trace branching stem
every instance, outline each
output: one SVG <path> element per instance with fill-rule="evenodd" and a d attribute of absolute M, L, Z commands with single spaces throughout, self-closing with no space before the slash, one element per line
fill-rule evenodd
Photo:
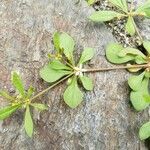
<path fill-rule="evenodd" d="M 150 67 L 150 65 L 148 64 L 145 64 L 141 65 L 137 65 L 123 66 L 116 67 L 106 68 L 98 68 L 94 69 L 96 68 L 92 69 L 83 69 L 82 73 L 83 72 L 95 72 L 106 71 L 117 70 L 122 69 L 126 69 L 139 68 L 146 68 Z"/>
<path fill-rule="evenodd" d="M 144 64 L 142 65 L 137 65 L 123 66 L 116 67 L 106 68 L 98 68 L 94 69 L 96 68 L 92 69 L 82 69 L 81 71 L 86 73 L 87 72 L 95 72 L 108 71 L 115 70 L 124 69 L 139 68 L 149 68 L 150 66 L 150 64 Z M 29 100 L 32 101 L 37 98 L 44 94 L 51 89 L 57 85 L 61 83 L 66 80 L 74 74 L 76 73 L 74 72 L 72 72 L 72 73 L 65 77 L 60 80 L 49 87 L 40 92 Z"/>

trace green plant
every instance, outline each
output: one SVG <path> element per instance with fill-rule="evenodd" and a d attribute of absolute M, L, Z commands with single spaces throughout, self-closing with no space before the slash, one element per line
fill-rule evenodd
<path fill-rule="evenodd" d="M 24 87 L 23 82 L 20 77 L 18 73 L 14 72 L 12 73 L 12 77 L 11 79 L 12 83 L 16 89 L 16 93 L 12 96 L 5 91 L 0 91 L 0 95 L 9 101 L 9 105 L 1 109 L 0 110 L 0 121 L 8 117 L 18 109 L 25 109 L 25 116 L 24 125 L 27 135 L 31 137 L 33 133 L 33 123 L 31 114 L 30 110 L 32 106 L 33 107 L 39 110 L 46 110 L 48 109 L 45 105 L 32 102 L 37 98 L 44 94 L 57 85 L 66 80 L 67 80 L 67 87 L 63 95 L 65 103 L 70 107 L 73 108 L 77 107 L 83 100 L 83 94 L 79 88 L 79 84 L 82 84 L 86 90 L 93 90 L 93 85 L 92 81 L 89 77 L 85 76 L 85 73 L 106 71 L 122 69 L 127 69 L 131 72 L 142 72 L 141 74 L 136 76 L 132 76 L 128 81 L 129 85 L 132 89 L 131 96 L 131 101 L 136 110 L 143 110 L 148 106 L 150 102 L 150 98 L 148 90 L 148 85 L 150 74 L 150 41 L 144 41 L 143 45 L 146 51 L 145 54 L 135 48 L 131 48 L 129 47 L 125 48 L 118 44 L 111 44 L 107 47 L 106 54 L 108 60 L 113 63 L 119 64 L 130 62 L 132 63 L 123 66 L 107 68 L 98 68 L 90 69 L 84 68 L 84 64 L 91 59 L 94 55 L 93 48 L 84 48 L 84 49 L 79 60 L 77 61 L 74 59 L 73 54 L 75 45 L 74 41 L 68 34 L 56 32 L 53 37 L 53 41 L 55 49 L 54 53 L 48 55 L 49 59 L 49 63 L 44 66 L 40 71 L 40 75 L 46 82 L 53 83 L 52 85 L 40 92 L 34 95 L 34 90 L 32 86 L 26 91 Z M 148 138 L 150 132 L 149 123 L 145 123 L 141 128 L 139 133 L 141 140 Z"/>
<path fill-rule="evenodd" d="M 136 16 L 140 16 L 149 18 L 150 16 L 150 2 L 149 0 L 144 4 L 136 9 L 135 9 L 133 4 L 133 0 L 132 0 L 131 5 L 131 7 L 129 8 L 126 0 L 109 0 L 110 3 L 114 5 L 117 9 L 117 11 L 109 10 L 101 10 L 93 13 L 89 18 L 91 20 L 97 22 L 102 22 L 109 21 L 115 19 L 115 18 L 119 20 L 123 18 L 127 18 L 127 21 L 125 27 L 126 32 L 130 34 L 132 36 L 137 32 L 142 42 L 142 38 L 138 30 L 134 19 Z"/>
<path fill-rule="evenodd" d="M 29 137 L 31 137 L 33 133 L 33 127 L 34 129 L 31 113 L 30 111 L 31 107 L 32 107 L 40 111 L 47 110 L 47 106 L 43 105 L 45 104 L 35 103 L 30 100 L 32 99 L 30 99 L 34 92 L 34 89 L 31 85 L 27 91 L 26 91 L 21 78 L 18 73 L 14 72 L 12 72 L 12 74 L 11 81 L 16 90 L 16 94 L 12 96 L 6 91 L 0 91 L 0 96 L 1 96 L 6 99 L 7 99 L 9 104 L 5 107 L 0 109 L 0 120 L 2 120 L 10 116 L 11 114 L 20 109 L 25 109 L 24 123 L 24 127 L 26 132 Z"/>
<path fill-rule="evenodd" d="M 46 65 L 40 70 L 40 74 L 41 78 L 50 83 L 56 81 L 65 76 L 68 76 L 68 83 L 67 81 L 68 86 L 64 93 L 64 100 L 66 104 L 72 108 L 76 107 L 81 103 L 83 99 L 83 95 L 78 86 L 78 83 L 82 83 L 83 87 L 87 90 L 91 90 L 93 89 L 93 85 L 92 81 L 89 77 L 85 76 L 83 72 L 85 71 L 83 68 L 83 64 L 88 61 L 93 57 L 94 53 L 92 48 L 85 48 L 77 64 L 75 61 L 73 55 L 74 48 L 75 44 L 74 41 L 68 34 L 64 33 L 60 33 L 56 32 L 53 37 L 54 47 L 55 45 L 56 53 L 54 54 L 49 54 L 50 59 L 51 58 L 50 62 Z"/>
<path fill-rule="evenodd" d="M 132 76 L 128 79 L 128 83 L 130 87 L 132 90 L 130 94 L 130 99 L 135 109 L 138 111 L 144 110 L 148 105 L 149 107 L 150 102 L 149 94 L 149 87 L 148 89 L 150 74 L 150 42 L 148 41 L 144 41 L 143 44 L 144 49 L 145 47 L 146 55 L 144 54 L 139 50 L 134 48 L 129 48 L 131 47 L 124 48 L 119 44 L 111 44 L 107 47 L 106 52 L 106 56 L 109 61 L 116 64 L 120 64 L 128 62 L 130 62 L 133 64 L 141 65 L 141 64 L 146 66 L 143 68 L 129 68 L 128 70 L 131 72 L 139 72 L 141 73 L 133 76 Z M 140 137 L 142 140 L 150 136 L 150 123 L 145 123 L 141 128 L 139 133 Z M 132 64 L 128 64 L 129 67 Z"/>

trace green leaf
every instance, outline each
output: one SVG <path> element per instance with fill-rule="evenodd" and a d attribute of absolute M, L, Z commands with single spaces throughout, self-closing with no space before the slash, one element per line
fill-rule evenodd
<path fill-rule="evenodd" d="M 139 131 L 139 136 L 141 140 L 144 140 L 150 137 L 150 122 L 148 122 L 143 125 L 142 126 Z"/>
<path fill-rule="evenodd" d="M 91 60 L 94 55 L 94 52 L 92 48 L 85 48 L 84 51 L 83 51 L 79 61 L 79 65 L 84 63 L 90 60 L 90 58 Z"/>
<path fill-rule="evenodd" d="M 150 42 L 148 41 L 143 41 L 143 45 L 146 50 L 147 50 L 148 54 L 150 54 Z"/>
<path fill-rule="evenodd" d="M 93 5 L 95 2 L 95 0 L 87 0 L 87 1 L 89 5 Z"/>
<path fill-rule="evenodd" d="M 13 85 L 18 91 L 21 95 L 23 97 L 25 97 L 25 91 L 23 83 L 21 77 L 19 76 L 20 75 L 15 72 L 12 72 L 11 80 Z"/>
<path fill-rule="evenodd" d="M 8 117 L 18 109 L 19 109 L 21 105 L 15 105 L 13 106 L 8 106 L 4 108 L 1 108 L 0 111 L 0 120 L 2 120 Z"/>
<path fill-rule="evenodd" d="M 91 90 L 89 91 L 93 90 L 93 84 L 92 79 L 88 78 L 90 77 L 83 76 L 81 76 L 79 77 L 83 85 L 83 87 L 87 90 Z"/>
<path fill-rule="evenodd" d="M 142 15 L 149 17 L 150 17 L 150 1 L 145 2 L 143 5 L 141 5 L 137 8 L 135 12 Z"/>
<path fill-rule="evenodd" d="M 150 16 L 150 7 L 144 10 L 144 11 L 146 15 L 146 18 L 147 16 L 149 20 Z"/>
<path fill-rule="evenodd" d="M 114 43 L 112 43 L 108 45 L 106 49 L 106 56 L 109 61 L 113 63 L 118 64 L 124 63 L 129 61 L 134 60 L 134 56 L 132 55 L 126 55 L 123 57 L 119 57 L 118 54 L 124 49 L 120 44 Z"/>
<path fill-rule="evenodd" d="M 14 97 L 10 96 L 8 92 L 4 91 L 0 91 L 0 96 L 3 96 L 1 97 L 8 99 L 6 100 L 14 101 L 16 99 Z"/>
<path fill-rule="evenodd" d="M 41 111 L 48 110 L 48 107 L 46 105 L 38 103 L 31 103 L 30 105 L 37 109 Z"/>
<path fill-rule="evenodd" d="M 46 65 L 40 70 L 40 74 L 41 78 L 47 82 L 54 82 L 58 80 L 64 76 L 65 76 L 71 73 L 71 71 L 63 70 L 58 70 L 52 69 L 50 64 L 47 65 Z"/>
<path fill-rule="evenodd" d="M 146 78 L 150 78 L 150 72 L 149 71 L 145 71 L 145 76 Z"/>
<path fill-rule="evenodd" d="M 150 96 L 148 95 L 144 95 L 144 98 L 145 102 L 150 103 Z"/>
<path fill-rule="evenodd" d="M 132 76 L 128 79 L 128 83 L 131 89 L 135 91 L 138 91 L 140 89 L 145 73 L 145 72 L 141 73 L 140 75 L 136 76 Z"/>
<path fill-rule="evenodd" d="M 51 68 L 57 70 L 71 70 L 71 68 L 65 65 L 58 60 L 53 60 L 50 64 Z"/>
<path fill-rule="evenodd" d="M 128 12 L 128 8 L 126 0 L 107 0 L 117 7 L 125 12 Z"/>
<path fill-rule="evenodd" d="M 75 44 L 73 38 L 72 40 L 72 36 L 71 38 L 67 33 L 62 33 L 60 36 L 60 48 L 64 50 L 63 51 L 65 55 L 72 64 L 74 63 L 73 57 L 73 53 Z"/>
<path fill-rule="evenodd" d="M 54 46 L 57 52 L 59 53 L 60 51 L 60 41 L 59 43 L 60 33 L 59 32 L 55 32 L 53 35 L 53 40 Z"/>
<path fill-rule="evenodd" d="M 91 20 L 97 22 L 102 22 L 109 21 L 115 18 L 119 18 L 122 17 L 122 14 L 118 13 L 114 11 L 97 11 L 93 13 L 89 18 Z"/>
<path fill-rule="evenodd" d="M 128 17 L 128 18 L 125 28 L 126 32 L 130 34 L 132 37 L 136 32 L 135 28 L 134 23 L 135 25 L 133 17 Z"/>
<path fill-rule="evenodd" d="M 32 137 L 33 131 L 33 123 L 31 115 L 29 106 L 27 106 L 26 109 L 24 123 L 24 127 L 26 132 L 29 137 Z"/>
<path fill-rule="evenodd" d="M 146 56 L 139 50 L 134 48 L 126 47 L 128 48 L 123 48 L 118 54 L 119 57 L 125 57 L 127 55 L 131 55 L 140 56 L 145 59 L 146 59 Z"/>
<path fill-rule="evenodd" d="M 148 106 L 149 106 L 149 102 L 148 104 L 144 99 L 144 95 L 149 95 L 148 88 L 149 79 L 148 78 L 144 78 L 140 87 L 138 90 L 139 91 L 132 91 L 130 95 L 130 98 L 132 103 L 134 107 L 137 111 L 140 111 L 144 109 Z"/>
<path fill-rule="evenodd" d="M 77 76 L 73 77 L 72 81 L 65 91 L 64 94 L 64 100 L 67 105 L 72 108 L 76 108 L 82 101 L 83 99 L 83 95 L 79 88 L 77 82 L 77 78 L 75 77 Z"/>
<path fill-rule="evenodd" d="M 146 60 L 146 56 L 144 59 L 143 57 L 139 55 L 140 56 L 136 56 L 135 58 L 135 62 L 138 64 L 143 64 L 147 62 Z"/>
<path fill-rule="evenodd" d="M 30 86 L 27 92 L 27 96 L 25 97 L 30 98 L 32 96 L 35 90 L 32 86 Z"/>
<path fill-rule="evenodd" d="M 129 68 L 127 69 L 128 71 L 133 73 L 134 71 L 134 73 L 139 71 L 140 70 L 142 69 L 140 68 Z M 130 67 L 131 65 L 126 64 Z"/>

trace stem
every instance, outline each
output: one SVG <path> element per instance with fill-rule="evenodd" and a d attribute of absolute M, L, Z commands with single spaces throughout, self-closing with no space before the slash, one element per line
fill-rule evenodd
<path fill-rule="evenodd" d="M 138 36 L 139 36 L 141 42 L 143 43 L 143 39 L 139 31 L 139 30 L 136 25 L 134 19 L 133 20 L 133 24 Z"/>
<path fill-rule="evenodd" d="M 136 25 L 134 19 L 133 20 L 133 24 L 137 34 L 139 37 L 141 42 L 143 43 L 143 39 L 139 31 L 139 30 Z M 131 3 L 130 10 L 131 15 L 132 14 L 134 5 L 134 0 L 132 0 Z"/>
<path fill-rule="evenodd" d="M 74 69 L 74 66 L 70 63 L 68 63 L 63 57 L 62 60 L 63 61 L 71 68 Z"/>
<path fill-rule="evenodd" d="M 113 70 L 124 69 L 138 68 L 145 68 L 150 67 L 150 65 L 149 64 L 145 64 L 143 65 L 138 65 L 124 66 L 117 67 L 109 68 L 104 68 L 90 69 L 83 69 L 82 73 L 83 72 L 94 72 L 107 71 Z"/>
<path fill-rule="evenodd" d="M 74 69 L 74 68 L 71 64 L 64 60 L 67 65 L 71 68 Z"/>
<path fill-rule="evenodd" d="M 126 66 L 122 66 L 110 68 L 104 68 L 90 69 L 83 69 L 82 72 L 93 72 L 108 71 L 113 70 L 124 69 L 139 68 L 145 68 L 150 67 L 150 64 L 144 64 L 142 65 L 136 65 Z M 45 89 L 30 99 L 30 101 L 32 101 L 45 93 L 54 87 L 67 79 L 72 76 L 75 72 L 72 73 L 65 77 L 60 80 L 49 87 Z"/>
<path fill-rule="evenodd" d="M 63 78 L 49 87 L 45 89 L 30 99 L 30 101 L 32 101 L 45 93 L 57 85 L 66 80 L 74 74 L 75 73 L 72 73 L 67 76 Z"/>

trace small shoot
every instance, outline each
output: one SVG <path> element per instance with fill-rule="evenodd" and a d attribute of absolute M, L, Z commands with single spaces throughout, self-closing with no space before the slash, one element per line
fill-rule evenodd
<path fill-rule="evenodd" d="M 29 99 L 33 96 L 34 90 L 34 89 L 31 85 L 27 91 L 26 91 L 22 80 L 20 76 L 17 72 L 12 72 L 11 79 L 12 84 L 16 90 L 16 94 L 12 96 L 13 95 L 9 95 L 9 93 L 5 91 L 0 91 L 0 97 L 1 95 L 4 99 L 8 100 L 9 105 L 5 107 L 0 109 L 0 120 L 3 120 L 9 117 L 16 111 L 20 109 L 25 109 L 24 126 L 26 132 L 29 137 L 32 137 L 34 128 L 33 124 L 32 115 L 30 111 L 31 109 L 31 107 L 36 108 L 36 109 L 39 108 L 38 110 L 47 110 L 47 108 L 44 104 L 34 103 Z"/>
<path fill-rule="evenodd" d="M 58 81 L 63 77 L 68 77 L 68 86 L 65 91 L 64 94 L 64 100 L 67 105 L 72 108 L 75 108 L 82 102 L 83 98 L 83 94 L 79 88 L 79 83 L 81 83 L 86 90 L 91 90 L 93 89 L 93 85 L 92 81 L 89 77 L 85 76 L 83 72 L 85 71 L 83 68 L 83 64 L 90 60 L 93 57 L 94 53 L 92 48 L 85 48 L 77 64 L 75 61 L 73 55 L 74 48 L 75 44 L 74 41 L 68 34 L 64 33 L 55 33 L 55 35 L 60 35 L 58 36 L 53 36 L 54 45 L 55 49 L 57 47 L 56 51 L 55 52 L 61 56 L 62 56 L 61 59 L 58 59 L 53 57 L 48 64 L 43 67 L 40 71 L 40 75 L 43 80 L 50 83 Z"/>

